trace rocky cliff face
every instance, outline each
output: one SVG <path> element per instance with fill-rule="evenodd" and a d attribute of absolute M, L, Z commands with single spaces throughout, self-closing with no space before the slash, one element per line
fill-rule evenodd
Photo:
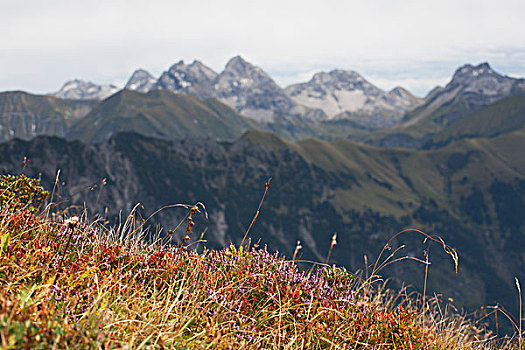
<path fill-rule="evenodd" d="M 308 83 L 295 84 L 286 88 L 286 93 L 297 103 L 309 107 L 323 110 L 330 119 L 348 118 L 353 120 L 365 127 L 378 128 L 384 128 L 395 124 L 409 110 L 414 108 L 422 102 L 404 90 L 396 89 L 388 93 L 383 91 L 370 83 L 357 73 L 352 71 L 334 70 L 328 73 L 316 73 Z"/>
<path fill-rule="evenodd" d="M 187 66 L 183 61 L 179 61 L 179 62 L 171 66 L 169 70 L 163 73 L 159 79 L 153 87 L 155 89 L 165 89 L 177 93 L 184 93 L 193 95 L 199 98 L 209 98 L 214 96 L 213 84 L 218 74 L 197 60 Z"/>
<path fill-rule="evenodd" d="M 286 95 L 284 91 L 261 69 L 245 61 L 239 56 L 230 59 L 224 70 L 218 77 L 214 85 L 215 95 L 219 100 L 233 108 L 243 115 L 262 122 L 270 122 L 274 121 L 275 117 L 281 115 L 306 115 L 307 109 L 299 105 Z"/>
<path fill-rule="evenodd" d="M 377 132 L 366 137 L 366 142 L 383 147 L 429 148 L 447 142 L 443 138 L 448 129 L 456 129 L 456 134 L 462 137 L 473 137 L 492 134 L 483 126 L 475 124 L 480 123 L 475 120 L 477 113 L 505 99 L 522 95 L 525 91 L 525 80 L 503 76 L 494 71 L 486 62 L 476 66 L 468 65 L 458 68 L 449 83 L 444 87 L 436 87 L 425 97 L 425 103 L 406 113 L 405 117 L 391 129 Z M 519 116 L 511 119 L 512 110 L 518 105 L 515 100 L 508 108 L 494 108 L 489 111 L 499 111 L 505 115 L 502 127 L 496 127 L 497 130 L 506 129 L 508 125 L 515 123 L 510 119 L 520 120 Z M 463 131 L 457 131 L 456 123 L 462 127 Z M 437 134 L 439 140 L 432 140 Z M 489 120 L 484 117 L 485 121 Z"/>

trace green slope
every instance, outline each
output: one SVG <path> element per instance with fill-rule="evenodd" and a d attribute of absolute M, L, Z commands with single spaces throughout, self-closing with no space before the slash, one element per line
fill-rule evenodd
<path fill-rule="evenodd" d="M 346 258 L 359 253 L 370 241 L 363 241 L 356 229 L 366 230 L 361 234 L 382 237 L 374 241 L 380 245 L 384 239 L 395 232 L 395 227 L 416 227 L 432 233 L 438 233 L 459 250 L 462 263 L 461 283 L 455 286 L 449 284 L 457 279 L 445 259 L 442 266 L 433 265 L 432 270 L 436 274 L 429 283 L 432 289 L 440 291 L 460 300 L 462 304 L 471 308 L 477 305 L 499 301 L 513 306 L 512 289 L 513 274 L 519 274 L 525 264 L 525 257 L 522 252 L 525 247 L 525 219 L 522 212 L 525 207 L 525 158 L 522 154 L 525 144 L 525 129 L 490 138 L 465 139 L 434 150 L 422 151 L 395 149 L 384 149 L 361 145 L 348 140 L 328 142 L 312 139 L 290 145 L 288 150 L 297 152 L 313 167 L 318 167 L 347 181 L 338 181 L 322 191 L 323 197 L 338 214 L 340 225 L 332 228 L 347 237 L 353 237 L 345 248 L 353 251 Z M 417 286 L 422 277 L 419 272 L 406 267 L 396 267 L 395 275 L 402 275 Z M 391 231 L 374 232 L 374 221 L 382 222 L 392 220 Z M 467 291 L 459 291 L 461 284 Z M 421 248 L 415 245 L 414 252 Z M 330 180 L 317 178 L 321 182 Z"/>
<path fill-rule="evenodd" d="M 415 149 L 420 148 L 432 148 L 441 147 L 450 143 L 464 138 L 491 137 L 521 129 L 525 126 L 525 95 L 521 94 L 516 96 L 508 97 L 470 113 L 461 101 L 443 105 L 424 118 L 422 118 L 413 124 L 409 122 L 393 128 L 372 133 L 361 138 L 365 142 L 383 147 L 403 147 Z M 407 115 L 407 120 L 416 119 L 418 115 L 424 113 L 424 109 L 417 109 Z"/>
<path fill-rule="evenodd" d="M 525 95 L 518 95 L 501 100 L 489 106 L 479 110 L 456 122 L 447 128 L 439 132 L 433 136 L 432 141 L 428 146 L 440 146 L 464 138 L 491 137 L 525 128 Z"/>
<path fill-rule="evenodd" d="M 331 172 L 351 174 L 358 184 L 349 191 L 335 192 L 335 199 L 341 212 L 354 209 L 362 211 L 364 202 L 367 207 L 383 214 L 399 216 L 406 214 L 407 208 L 421 204 L 423 200 L 430 199 L 444 207 L 452 207 L 459 201 L 458 197 L 468 192 L 471 187 L 487 189 L 495 180 L 510 181 L 517 179 L 525 179 L 525 161 L 520 153 L 525 145 L 525 131 L 520 130 L 515 132 L 491 139 L 478 139 L 464 140 L 436 150 L 424 151 L 397 149 L 385 149 L 359 144 L 349 140 L 325 141 L 313 139 L 290 143 L 270 134 L 253 131 L 243 137 L 247 140 L 277 150 L 287 149 L 299 154 L 310 163 L 318 167 Z"/>
<path fill-rule="evenodd" d="M 414 149 L 420 148 L 431 139 L 433 135 L 453 125 L 454 121 L 470 113 L 465 107 L 464 103 L 460 101 L 440 106 L 435 109 L 430 108 L 426 104 L 408 113 L 405 117 L 406 121 L 389 129 L 385 129 L 373 132 L 361 138 L 364 142 L 382 147 L 400 147 Z"/>
<path fill-rule="evenodd" d="M 14 138 L 18 138 L 28 140 L 33 138 L 38 135 L 44 135 L 65 136 L 69 127 L 77 120 L 87 114 L 96 103 L 92 101 L 85 101 L 65 100 L 43 95 L 35 95 L 19 91 L 13 91 L 0 93 L 0 143 Z"/>
<path fill-rule="evenodd" d="M 150 136 L 165 139 L 182 139 L 190 137 L 201 137 L 219 140 L 232 140 L 239 136 L 252 125 L 252 122 L 240 116 L 226 106 L 215 100 L 201 101 L 188 95 L 176 94 L 162 90 L 157 90 L 144 94 L 127 90 L 122 90 L 102 102 L 80 121 L 73 125 L 68 134 L 68 138 L 77 139 L 88 142 L 99 142 L 107 140 L 111 135 L 121 132 L 136 132 L 146 136 Z"/>

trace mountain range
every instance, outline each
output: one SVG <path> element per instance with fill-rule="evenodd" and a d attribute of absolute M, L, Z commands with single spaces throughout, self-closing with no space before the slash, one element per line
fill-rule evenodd
<path fill-rule="evenodd" d="M 282 116 L 294 116 L 309 119 L 325 119 L 358 117 L 359 122 L 366 127 L 380 128 L 391 125 L 402 117 L 405 112 L 420 104 L 422 100 L 415 97 L 402 88 L 397 88 L 390 92 L 385 92 L 370 83 L 357 73 L 352 71 L 335 70 L 328 73 L 317 73 L 309 82 L 290 86 L 285 89 L 278 86 L 273 79 L 260 68 L 246 61 L 239 55 L 228 61 L 222 73 L 217 73 L 196 59 L 191 65 L 180 61 L 173 65 L 157 79 L 143 69 L 136 70 L 123 88 L 144 93 L 153 90 L 163 89 L 177 93 L 189 94 L 200 99 L 215 98 L 229 106 L 242 115 L 260 122 L 271 122 Z M 61 98 L 84 99 L 103 99 L 117 91 L 114 86 L 99 86 L 96 90 L 91 83 L 85 83 L 75 80 L 65 84 L 63 88 L 53 95 Z M 367 124 L 367 117 L 374 120 Z"/>
<path fill-rule="evenodd" d="M 282 89 L 262 70 L 237 56 L 230 60 L 220 75 L 197 60 L 187 66 L 182 60 L 175 64 L 157 79 L 144 70 L 135 71 L 122 91 L 109 86 L 95 89 L 91 85 L 75 81 L 65 86 L 76 87 L 67 91 L 69 99 L 15 92 L 2 93 L 0 128 L 0 142 L 16 137 L 29 139 L 37 135 L 53 135 L 97 142 L 119 131 L 135 131 L 144 135 L 172 139 L 188 137 L 207 137 L 223 140 L 233 140 L 249 129 L 269 131 L 290 140 L 297 140 L 315 137 L 328 140 L 346 138 L 382 147 L 429 148 L 436 144 L 432 138 L 473 112 L 506 98 L 520 95 L 525 89 L 524 80 L 499 75 L 485 63 L 477 66 L 467 65 L 459 68 L 446 86 L 436 88 L 424 98 L 417 98 L 400 86 L 387 93 L 368 82 L 356 72 L 339 70 L 315 74 L 310 81 Z M 214 123 L 197 124 L 201 115 L 202 105 L 214 104 L 218 118 L 210 119 L 222 125 L 214 135 Z M 93 132 L 99 136 L 81 135 L 89 128 L 99 129 L 99 125 L 90 123 L 96 119 L 105 120 L 103 133 Z M 198 127 L 179 129 L 180 121 L 191 117 L 187 113 L 193 113 L 194 123 Z M 109 97 L 104 94 L 95 99 L 92 91 L 113 91 Z M 29 98 L 33 101 L 30 107 L 16 101 Z M 139 119 L 148 119 L 148 127 L 142 128 Z M 173 94 L 153 93 L 157 91 L 167 91 Z M 174 96 L 191 95 L 193 99 Z M 150 129 L 156 123 L 157 131 Z M 66 92 L 62 91 L 58 96 L 65 96 Z M 184 106 L 174 107 L 184 101 Z M 178 115 L 174 119 L 168 115 Z M 82 123 L 79 118 L 87 118 Z M 132 103 L 117 102 L 124 100 Z"/>

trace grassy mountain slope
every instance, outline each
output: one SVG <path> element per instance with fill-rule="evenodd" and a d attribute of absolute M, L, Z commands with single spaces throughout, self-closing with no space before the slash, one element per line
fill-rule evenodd
<path fill-rule="evenodd" d="M 461 138 L 490 137 L 517 130 L 525 127 L 525 95 L 520 94 L 515 96 L 505 98 L 487 106 L 471 112 L 466 108 L 464 102 L 458 101 L 451 105 L 443 105 L 426 117 L 413 124 L 402 125 L 388 130 L 382 130 L 359 138 L 368 143 L 385 147 L 430 148 L 440 147 Z M 408 119 L 423 112 L 417 109 L 407 115 Z M 446 120 L 441 118 L 444 114 L 448 116 Z"/>
<path fill-rule="evenodd" d="M 433 109 L 426 105 L 417 108 L 413 111 L 409 112 L 405 117 L 408 123 L 403 123 L 392 128 L 378 131 L 364 137 L 366 142 L 383 147 L 394 147 L 419 148 L 431 139 L 433 135 L 450 127 L 453 123 L 470 114 L 471 112 L 467 107 L 466 103 L 462 101 L 454 101 L 440 106 Z"/>
<path fill-rule="evenodd" d="M 19 91 L 13 91 L 0 93 L 0 143 L 14 138 L 18 138 L 28 140 L 33 138 L 38 135 L 44 135 L 65 136 L 69 127 L 77 120 L 86 115 L 95 104 L 93 101 L 86 101 L 64 100 L 49 96 L 35 95 Z"/>
<path fill-rule="evenodd" d="M 217 140 L 229 140 L 234 139 L 251 126 L 252 122 L 240 116 L 226 106 L 215 100 L 201 101 L 188 95 L 174 94 L 168 91 L 158 90 L 143 94 L 134 91 L 122 90 L 101 103 L 84 118 L 71 127 L 67 138 L 78 139 L 88 142 L 99 142 L 107 140 L 112 135 L 119 132 L 134 131 L 146 136 L 150 136 L 165 139 L 181 139 L 189 137 L 202 137 Z"/>
<path fill-rule="evenodd" d="M 489 106 L 475 112 L 460 120 L 434 135 L 431 142 L 427 147 L 437 147 L 463 138 L 486 137 L 491 137 L 525 128 L 525 95 L 518 95 L 501 100 Z"/>

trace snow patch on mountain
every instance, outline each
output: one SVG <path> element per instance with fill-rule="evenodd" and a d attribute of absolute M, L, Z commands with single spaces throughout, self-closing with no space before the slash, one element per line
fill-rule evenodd
<path fill-rule="evenodd" d="M 145 93 L 149 91 L 153 88 L 157 81 L 157 79 L 153 77 L 150 73 L 142 69 L 137 69 L 132 75 L 128 81 L 124 88 L 128 90 L 133 90 L 138 92 Z"/>
<path fill-rule="evenodd" d="M 330 94 L 322 94 L 314 91 L 313 93 L 302 93 L 297 95 L 292 99 L 297 103 L 312 108 L 320 108 L 331 118 L 345 111 L 349 111 L 354 112 L 360 109 L 365 105 L 366 97 L 362 91 L 342 91 L 338 90 Z"/>
<path fill-rule="evenodd" d="M 213 96 L 213 84 L 218 75 L 217 73 L 197 60 L 188 65 L 181 60 L 170 67 L 168 71 L 163 73 L 157 82 L 152 88 L 157 89 L 166 89 L 176 93 L 185 93 L 193 95 L 200 98 L 208 98 Z"/>
<path fill-rule="evenodd" d="M 102 100 L 110 96 L 120 90 L 115 85 L 98 85 L 93 83 L 76 79 L 66 82 L 59 91 L 49 94 L 56 97 L 65 99 L 86 100 Z"/>
<path fill-rule="evenodd" d="M 352 118 L 352 114 L 359 115 L 363 121 L 363 116 L 372 116 L 378 120 L 384 119 L 384 123 L 372 123 L 379 127 L 388 126 L 401 118 L 405 112 L 419 105 L 421 101 L 405 90 L 394 90 L 387 93 L 370 83 L 355 71 L 334 70 L 328 73 L 324 72 L 316 73 L 309 82 L 289 86 L 284 90 L 292 100 L 299 104 L 312 108 L 318 108 L 325 112 L 329 119 L 344 118 Z"/>

